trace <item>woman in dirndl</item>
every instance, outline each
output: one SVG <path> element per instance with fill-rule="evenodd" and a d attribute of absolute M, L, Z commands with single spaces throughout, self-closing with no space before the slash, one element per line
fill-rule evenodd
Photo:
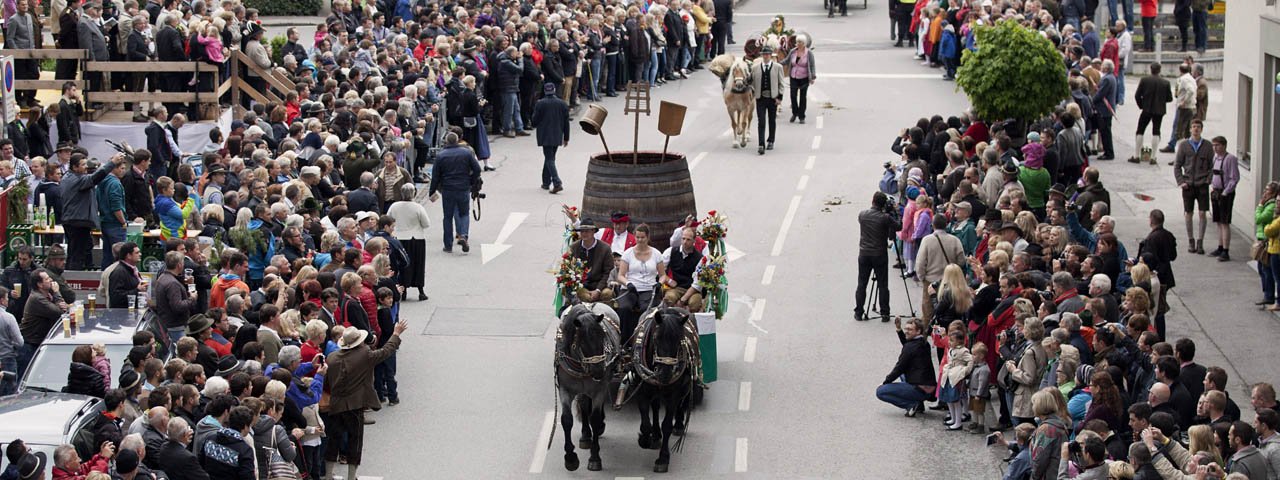
<path fill-rule="evenodd" d="M 402 300 L 407 300 L 408 288 L 418 289 L 418 301 L 426 301 L 428 297 L 424 291 L 425 281 L 426 231 L 430 224 L 426 209 L 415 200 L 416 188 L 415 183 L 409 182 L 400 186 L 400 201 L 393 202 L 388 208 L 387 214 L 396 220 L 396 226 L 394 234 L 406 251 L 409 258 L 410 268 L 397 273 L 400 285 L 404 286 L 405 290 L 402 294 Z"/>

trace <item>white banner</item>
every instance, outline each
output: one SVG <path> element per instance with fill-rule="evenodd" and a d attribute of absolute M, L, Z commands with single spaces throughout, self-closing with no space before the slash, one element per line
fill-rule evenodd
<path fill-rule="evenodd" d="M 108 139 L 118 143 L 126 142 L 135 149 L 147 148 L 145 129 L 148 123 L 110 123 L 81 121 L 82 138 L 80 144 L 88 150 L 91 158 L 96 158 L 104 161 L 114 155 L 115 149 L 104 141 Z M 179 146 L 185 152 L 191 153 L 204 151 L 204 148 L 212 143 L 209 138 L 209 132 L 216 126 L 222 131 L 224 140 L 229 131 L 232 118 L 231 110 L 227 109 L 217 122 L 208 121 L 196 123 L 190 121 L 179 130 Z M 56 126 L 51 125 L 50 132 L 52 146 L 56 148 L 59 141 Z"/>

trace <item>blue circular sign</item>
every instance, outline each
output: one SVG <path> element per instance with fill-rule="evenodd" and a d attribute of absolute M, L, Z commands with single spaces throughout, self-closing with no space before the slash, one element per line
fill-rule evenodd
<path fill-rule="evenodd" d="M 14 84 L 14 75 L 13 66 L 11 62 L 7 63 L 4 63 L 3 76 L 3 80 L 5 91 L 12 91 Z"/>

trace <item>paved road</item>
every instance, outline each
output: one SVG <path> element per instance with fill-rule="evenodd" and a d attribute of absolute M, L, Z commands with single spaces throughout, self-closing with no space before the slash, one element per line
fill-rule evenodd
<path fill-rule="evenodd" d="M 968 102 L 933 70 L 920 67 L 903 49 L 890 49 L 884 3 L 871 1 L 870 11 L 853 10 L 847 18 L 826 19 L 817 1 L 754 0 L 738 9 L 738 40 L 764 28 L 772 15 L 782 9 L 790 25 L 816 37 L 820 80 L 810 91 L 810 123 L 786 124 L 787 112 L 781 114 L 776 150 L 764 156 L 731 147 L 717 80 L 707 72 L 655 90 L 655 98 L 689 106 L 684 135 L 671 140 L 671 148 L 689 155 L 700 211 L 717 209 L 731 217 L 729 244 L 743 254 L 730 263 L 731 310 L 718 327 L 720 380 L 712 384 L 702 407 L 695 411 L 683 452 L 673 454 L 670 478 L 741 476 L 757 478 L 997 478 L 1000 464 L 978 436 L 943 431 L 942 416 L 934 413 L 911 419 L 874 399 L 873 392 L 895 359 L 899 346 L 889 324 L 851 321 L 855 276 L 856 214 L 867 205 L 884 161 L 894 159 L 887 146 L 900 127 L 921 116 L 962 110 Z M 561 203 L 580 205 L 587 155 L 601 151 L 597 140 L 577 130 L 558 164 L 567 190 L 554 197 L 537 188 L 542 159 L 530 138 L 495 141 L 497 172 L 486 175 L 487 200 L 482 221 L 472 225 L 473 244 L 494 243 L 506 223 L 516 224 L 505 251 L 484 264 L 478 247 L 469 255 L 446 255 L 432 242 L 428 259 L 429 302 L 405 302 L 401 314 L 413 324 L 398 359 L 402 404 L 373 414 L 379 423 L 368 430 L 365 475 L 410 478 L 471 478 L 572 477 L 562 467 L 562 432 L 557 430 L 552 448 L 546 450 L 554 400 L 551 365 L 553 280 L 548 272 L 559 251 L 562 228 Z M 1229 365 L 1237 402 L 1247 398 L 1240 376 L 1256 383 L 1271 373 L 1232 345 L 1260 350 L 1279 341 L 1273 316 L 1239 306 L 1210 286 L 1251 293 L 1255 282 L 1241 262 L 1223 266 L 1202 257 L 1178 261 L 1179 289 L 1169 332 L 1202 341 L 1203 363 Z M 1102 167 L 1119 207 L 1121 237 L 1134 246 L 1145 233 L 1145 213 L 1153 204 L 1174 213 L 1177 198 L 1167 166 L 1139 167 L 1121 163 Z M 637 448 L 638 415 L 629 408 L 610 413 L 602 453 L 607 476 L 651 476 L 655 452 Z M 614 151 L 630 144 L 632 121 L 622 116 L 619 98 L 603 103 L 612 113 L 605 130 Z M 662 148 L 654 114 L 641 120 L 642 148 Z M 894 313 L 907 312 L 902 282 L 892 284 Z M 1123 159 L 1133 147 L 1118 133 L 1118 150 Z M 1131 131 L 1134 114 L 1119 121 L 1116 132 Z M 439 210 L 432 204 L 433 234 L 439 235 Z M 1157 200 L 1143 203 L 1129 194 L 1140 190 Z M 1170 229 L 1181 237 L 1181 221 L 1171 214 Z M 1218 328 L 1229 323 L 1253 329 Z"/>

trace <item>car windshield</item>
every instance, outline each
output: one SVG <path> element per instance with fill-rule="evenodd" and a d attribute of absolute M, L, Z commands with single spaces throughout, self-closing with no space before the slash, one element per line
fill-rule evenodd
<path fill-rule="evenodd" d="M 25 375 L 23 389 L 37 388 L 52 391 L 61 391 L 67 384 L 67 379 L 70 368 L 71 357 L 74 350 L 79 345 L 69 344 L 42 345 L 37 351 Z M 116 369 L 123 364 L 132 346 L 124 344 L 115 344 L 106 346 L 106 355 L 113 370 L 112 377 L 118 377 L 119 373 Z"/>

